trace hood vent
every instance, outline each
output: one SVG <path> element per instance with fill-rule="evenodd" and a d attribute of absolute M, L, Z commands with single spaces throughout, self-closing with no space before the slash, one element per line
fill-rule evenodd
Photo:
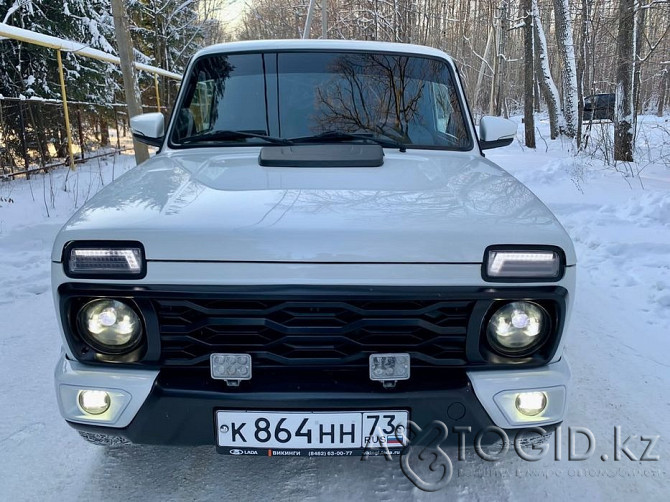
<path fill-rule="evenodd" d="M 277 146 L 267 146 L 262 148 L 259 157 L 259 165 L 267 167 L 309 167 L 322 168 L 361 167 L 378 167 L 384 164 L 384 155 L 382 147 L 378 145 L 343 143 L 335 144 L 307 145 Z"/>

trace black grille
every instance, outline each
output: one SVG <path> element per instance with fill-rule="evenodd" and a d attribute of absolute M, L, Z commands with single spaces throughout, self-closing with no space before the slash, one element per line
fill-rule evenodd
<path fill-rule="evenodd" d="M 290 366 L 348 367 L 367 366 L 369 354 L 387 352 L 409 352 L 414 364 L 454 366 L 466 364 L 465 345 L 468 322 L 476 301 L 429 299 L 414 300 L 379 298 L 349 299 L 345 298 L 253 299 L 232 299 L 172 297 L 152 300 L 158 319 L 161 344 L 161 362 L 165 365 L 207 366 L 212 352 L 250 353 L 255 367 Z"/>

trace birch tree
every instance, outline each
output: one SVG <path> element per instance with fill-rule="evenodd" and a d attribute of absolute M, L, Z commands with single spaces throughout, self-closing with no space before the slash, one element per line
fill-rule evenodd
<path fill-rule="evenodd" d="M 661 70 L 662 77 L 661 78 L 659 88 L 657 106 L 657 116 L 662 118 L 663 114 L 666 92 L 668 85 L 668 79 L 670 72 L 667 67 Z"/>
<path fill-rule="evenodd" d="M 504 96 L 505 91 L 508 87 L 506 80 L 508 67 L 506 57 L 506 52 L 508 39 L 509 23 L 509 7 L 508 2 L 504 1 L 500 3 L 499 14 L 499 29 L 497 38 L 498 44 L 496 63 L 495 85 L 492 86 L 495 93 L 495 105 L 494 114 L 499 117 L 505 109 L 505 116 L 508 116 L 506 105 L 506 96 Z"/>
<path fill-rule="evenodd" d="M 577 65 L 578 104 L 578 112 L 579 116 L 577 132 L 577 146 L 581 149 L 583 138 L 583 123 L 584 103 L 585 93 L 590 89 L 592 82 L 588 79 L 590 64 L 588 45 L 592 43 L 591 36 L 590 0 L 581 0 L 581 31 L 579 38 Z"/>
<path fill-rule="evenodd" d="M 569 8 L 568 0 L 553 0 L 555 16 L 557 45 L 562 64 L 563 86 L 563 104 L 565 124 L 564 134 L 569 137 L 575 138 L 578 126 L 578 96 L 576 64 L 573 39 L 572 24 Z"/>
<path fill-rule="evenodd" d="M 524 110 L 525 143 L 528 148 L 536 148 L 535 137 L 535 130 L 533 110 L 534 92 L 534 42 L 532 4 L 532 0 L 523 0 L 524 28 L 524 39 L 525 51 L 524 55 L 525 81 L 524 87 L 525 91 Z"/>
<path fill-rule="evenodd" d="M 490 71 L 491 68 L 488 62 L 489 53 L 494 33 L 494 28 L 492 25 L 488 32 L 488 35 L 486 45 L 483 56 L 481 58 L 481 62 L 476 84 L 474 92 L 474 96 L 473 103 L 477 104 L 479 101 L 479 96 L 487 67 Z"/>
<path fill-rule="evenodd" d="M 540 74 L 541 78 L 539 79 L 540 89 L 547 105 L 550 122 L 551 139 L 555 139 L 560 134 L 560 128 L 564 126 L 564 120 L 560 105 L 560 96 L 552 76 L 549 63 L 547 43 L 541 19 L 537 0 L 532 0 L 532 11 L 535 28 L 535 35 L 537 59 L 540 70 Z"/>
<path fill-rule="evenodd" d="M 433 0 L 328 0 L 328 37 L 335 39 L 356 39 L 420 43 L 443 50 L 452 56 L 457 64 L 475 114 L 490 113 L 519 114 L 523 113 L 525 81 L 523 16 L 521 12 L 522 0 L 452 0 L 448 2 Z M 546 61 L 561 98 L 557 115 L 563 110 L 565 123 L 559 125 L 561 133 L 579 138 L 580 94 L 614 93 L 616 85 L 616 38 L 618 23 L 618 0 L 537 0 L 546 40 Z M 641 38 L 639 101 L 640 109 L 652 107 L 657 111 L 661 91 L 665 92 L 662 106 L 666 114 L 670 96 L 663 81 L 670 52 L 670 2 L 666 0 L 638 0 L 642 9 L 648 9 Z M 247 6 L 234 35 L 243 39 L 298 38 L 305 24 L 309 0 L 247 0 Z M 323 30 L 315 21 L 310 34 L 311 38 L 318 38 Z M 545 97 L 540 102 L 543 108 L 549 106 L 545 88 L 535 93 Z M 536 58 L 544 45 L 536 39 Z M 550 19 L 557 12 L 557 23 Z"/>

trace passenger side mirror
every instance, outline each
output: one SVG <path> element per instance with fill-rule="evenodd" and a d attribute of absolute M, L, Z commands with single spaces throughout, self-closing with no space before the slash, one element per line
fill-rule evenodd
<path fill-rule="evenodd" d="M 479 126 L 480 145 L 483 150 L 507 146 L 512 143 L 516 136 L 517 128 L 517 124 L 510 120 L 499 117 L 486 116 L 481 118 Z"/>
<path fill-rule="evenodd" d="M 160 147 L 164 140 L 164 117 L 162 113 L 149 113 L 136 116 L 130 119 L 130 126 L 134 139 L 143 143 L 153 146 Z"/>

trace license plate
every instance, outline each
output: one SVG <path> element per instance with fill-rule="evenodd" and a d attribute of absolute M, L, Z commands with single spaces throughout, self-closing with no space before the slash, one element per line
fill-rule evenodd
<path fill-rule="evenodd" d="M 298 454 L 297 450 L 310 450 L 315 455 L 328 450 L 335 451 L 339 450 L 354 451 L 387 449 L 398 451 L 404 446 L 408 421 L 408 412 L 383 410 L 360 412 L 260 412 L 216 411 L 217 445 L 221 453 L 237 455 L 252 454 L 282 455 L 291 452 Z"/>

